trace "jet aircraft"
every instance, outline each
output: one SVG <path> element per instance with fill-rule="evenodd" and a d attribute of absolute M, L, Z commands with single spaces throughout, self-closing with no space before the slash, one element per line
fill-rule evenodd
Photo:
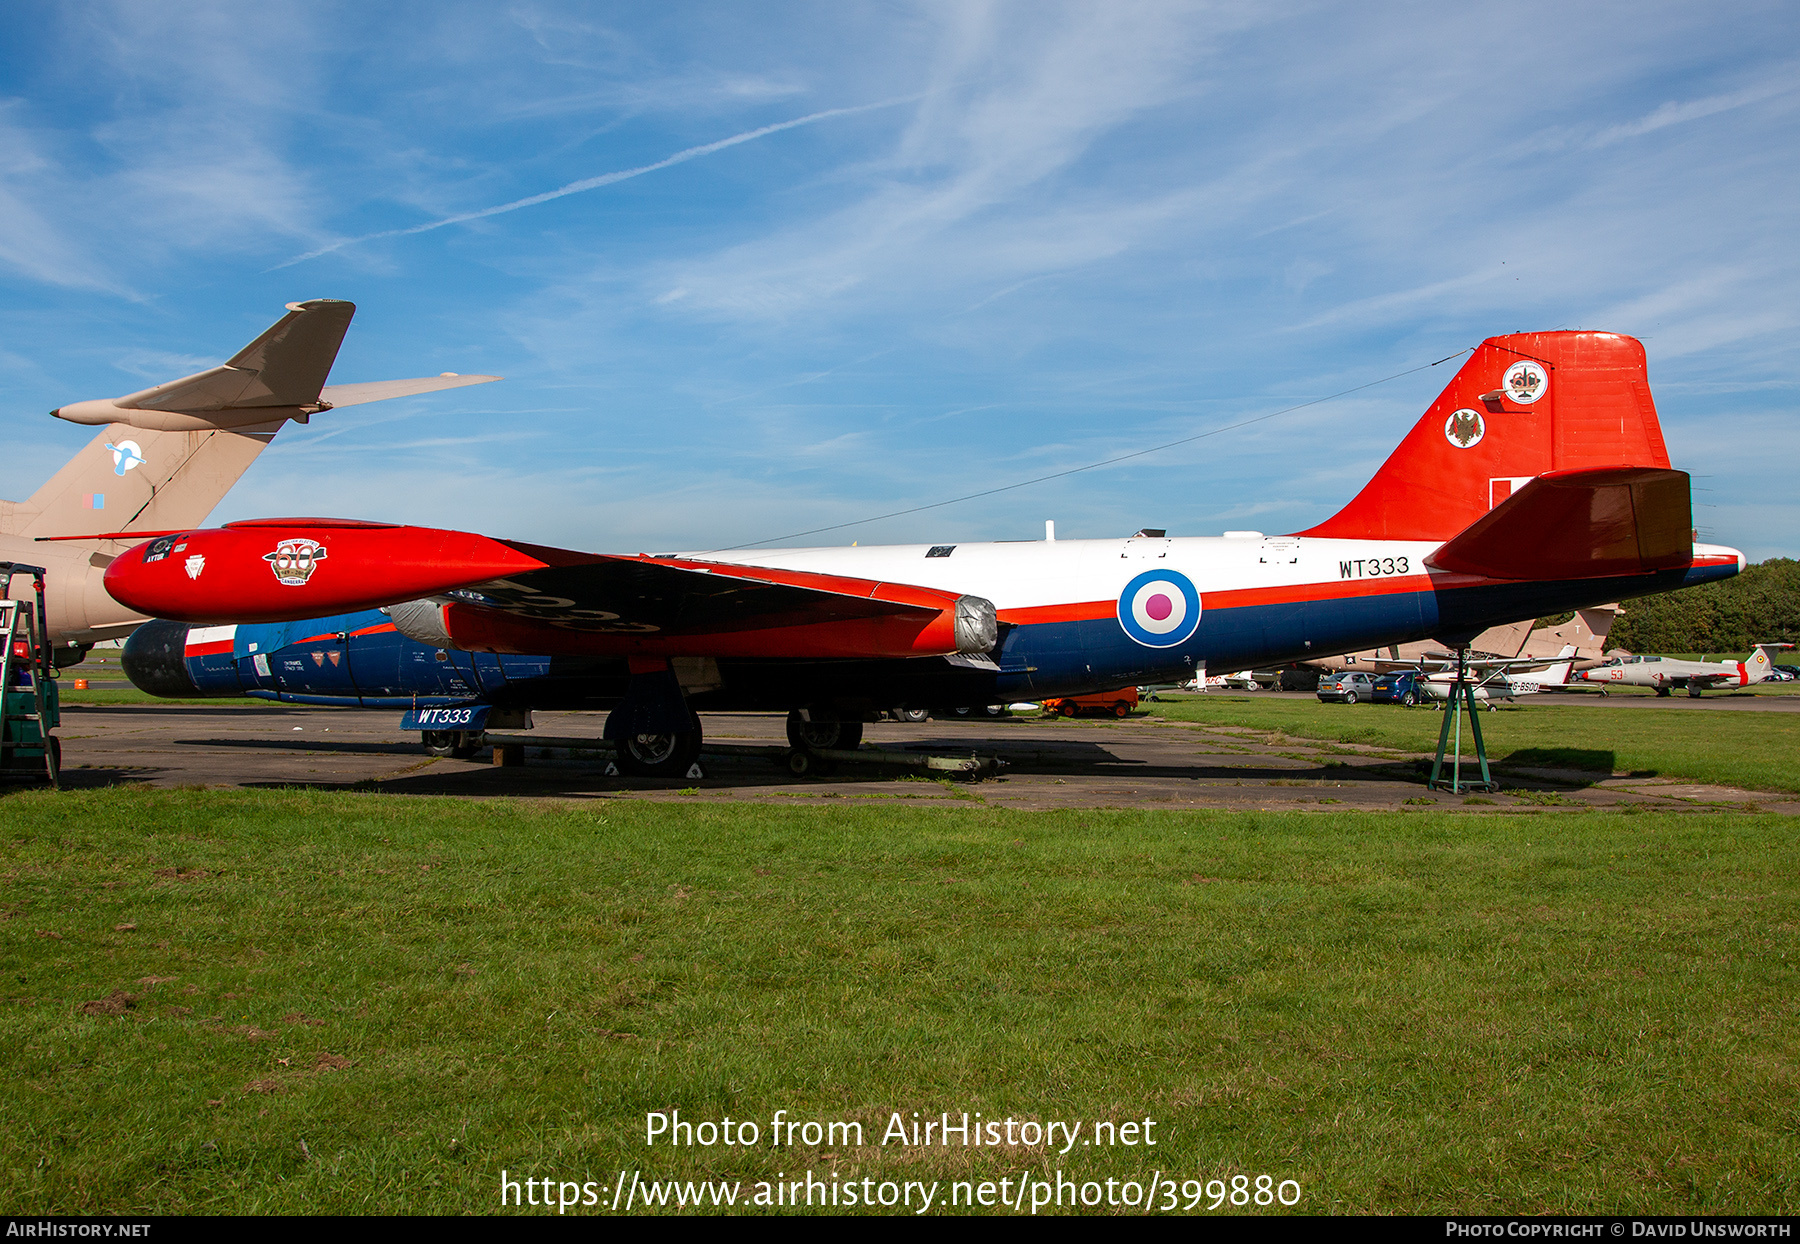
<path fill-rule="evenodd" d="M 492 707 L 612 707 L 604 729 L 629 773 L 680 776 L 702 743 L 697 709 L 786 709 L 795 746 L 855 747 L 866 711 L 898 705 L 998 703 L 1189 679 L 1205 667 L 1239 669 L 1430 638 L 1454 650 L 1489 627 L 1726 578 L 1744 567 L 1738 550 L 1693 542 L 1688 475 L 1671 468 L 1648 387 L 1644 350 L 1632 337 L 1586 330 L 1506 335 L 1483 342 L 1368 484 L 1335 516 L 1294 535 L 1175 538 L 1148 532 L 1124 539 L 606 555 L 404 525 L 317 518 L 265 519 L 185 532 L 132 548 L 107 569 L 107 589 L 135 609 L 207 630 L 168 633 L 144 662 L 175 678 L 230 666 L 245 681 L 262 677 L 259 627 L 298 624 L 293 689 L 317 673 L 408 695 L 429 685 L 444 695 L 444 666 L 459 670 L 462 698 L 435 721 L 468 746 Z M 409 729 L 434 729 L 424 710 L 408 716 Z M 396 633 L 416 646 L 384 656 Z"/>
<path fill-rule="evenodd" d="M 1584 671 L 1581 678 L 1604 686 L 1621 685 L 1651 687 L 1661 696 L 1670 696 L 1676 687 L 1683 686 L 1691 698 L 1699 698 L 1704 690 L 1752 685 L 1768 679 L 1775 671 L 1772 654 L 1792 644 L 1760 644 L 1746 661 L 1698 662 L 1658 656 L 1624 656 L 1615 658 L 1604 665 Z"/>
<path fill-rule="evenodd" d="M 58 665 L 79 661 L 93 642 L 123 637 L 147 619 L 107 595 L 102 574 L 117 554 L 147 537 L 190 528 L 202 521 L 288 420 L 303 423 L 324 410 L 497 380 L 495 376 L 446 374 L 428 378 L 329 386 L 324 385 L 356 308 L 348 301 L 316 300 L 287 304 L 287 314 L 221 366 L 114 399 L 70 403 L 49 413 L 68 422 L 104 426 L 94 439 L 25 502 L 0 501 L 0 562 L 45 568 L 48 633 Z"/>

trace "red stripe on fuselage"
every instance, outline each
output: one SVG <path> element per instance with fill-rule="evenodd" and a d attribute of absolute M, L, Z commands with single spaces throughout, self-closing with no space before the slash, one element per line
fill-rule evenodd
<path fill-rule="evenodd" d="M 1207 609 L 1236 608 L 1460 589 L 1493 585 L 1514 585 L 1520 582 L 1469 574 L 1437 573 L 1429 575 L 1393 576 L 1201 592 L 1203 605 Z M 1035 625 L 1096 620 L 1116 616 L 1118 606 L 1115 599 L 1000 610 L 998 620 L 1015 625 Z M 1701 568 L 1736 563 L 1732 557 L 1711 556 L 1694 559 L 1692 566 Z"/>
<path fill-rule="evenodd" d="M 1491 581 L 1468 575 L 1421 576 L 1416 575 L 1202 592 L 1204 608 L 1232 608 L 1428 591 L 1438 588 L 1461 588 Z M 1030 625 L 1095 620 L 1116 616 L 1118 606 L 1116 599 L 1005 610 L 999 611 L 999 620 L 1018 625 Z"/>

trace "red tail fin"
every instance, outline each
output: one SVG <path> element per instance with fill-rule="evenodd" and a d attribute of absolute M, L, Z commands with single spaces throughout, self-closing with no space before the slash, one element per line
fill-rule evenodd
<path fill-rule="evenodd" d="M 1635 338 L 1603 332 L 1559 331 L 1494 337 L 1482 343 L 1374 477 L 1341 512 L 1300 535 L 1337 538 L 1445 540 L 1461 532 L 1532 479 L 1548 472 L 1615 466 L 1670 467 L 1648 384 L 1644 348 Z"/>

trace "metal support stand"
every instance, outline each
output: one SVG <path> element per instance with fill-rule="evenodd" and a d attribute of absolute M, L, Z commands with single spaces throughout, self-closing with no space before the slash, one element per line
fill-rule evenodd
<path fill-rule="evenodd" d="M 1468 647 L 1458 648 L 1458 664 L 1449 699 L 1446 703 L 1434 763 L 1427 784 L 1429 789 L 1444 790 L 1454 794 L 1478 791 L 1491 793 L 1498 789 L 1498 783 L 1492 779 L 1487 760 L 1477 703 L 1467 667 Z M 1461 720 L 1466 705 L 1481 776 L 1480 781 L 1462 781 L 1461 776 Z M 1447 750 L 1451 750 L 1451 771 L 1447 783 L 1442 776 Z"/>

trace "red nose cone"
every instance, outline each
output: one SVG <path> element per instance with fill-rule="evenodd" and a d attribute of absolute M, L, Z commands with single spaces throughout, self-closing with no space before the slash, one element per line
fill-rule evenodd
<path fill-rule="evenodd" d="M 544 567 L 544 563 L 488 537 L 452 531 L 328 520 L 270 520 L 163 537 L 129 549 L 108 567 L 103 578 L 107 591 L 123 605 L 150 616 L 203 624 L 292 621 L 371 608 L 432 595 L 460 586 Z"/>

